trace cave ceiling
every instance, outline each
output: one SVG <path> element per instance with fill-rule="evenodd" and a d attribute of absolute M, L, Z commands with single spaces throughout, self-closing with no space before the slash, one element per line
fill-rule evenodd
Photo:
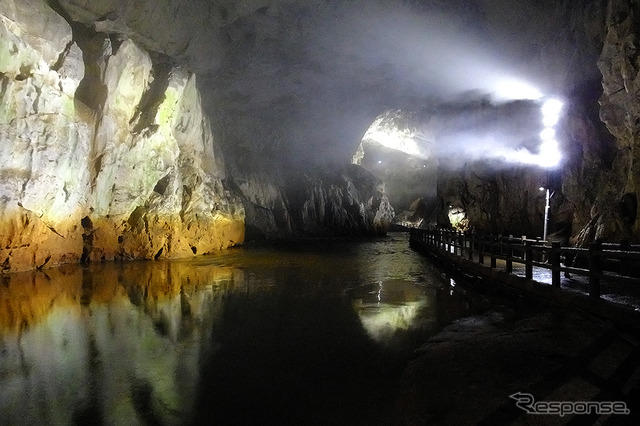
<path fill-rule="evenodd" d="M 602 41 L 605 1 L 534 0 L 528 1 L 500 0 L 405 1 L 377 0 L 326 1 L 253 0 L 175 0 L 159 2 L 152 0 L 60 0 L 56 2 L 73 20 L 103 31 L 130 37 L 147 49 L 165 54 L 197 73 L 203 100 L 212 120 L 214 131 L 228 156 L 241 158 L 240 152 L 249 152 L 259 160 L 277 159 L 300 167 L 304 164 L 349 161 L 365 131 L 380 113 L 392 108 L 431 112 L 454 105 L 477 105 L 478 99 L 495 104 L 530 97 L 532 91 L 545 96 L 562 96 L 600 77 L 596 64 Z"/>

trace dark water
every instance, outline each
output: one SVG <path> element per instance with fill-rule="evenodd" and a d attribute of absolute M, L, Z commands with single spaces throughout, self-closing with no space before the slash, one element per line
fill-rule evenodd
<path fill-rule="evenodd" d="M 217 255 L 177 261 L 139 262 L 78 266 L 0 277 L 0 424 L 387 424 L 393 422 L 395 389 L 400 374 L 416 348 L 450 321 L 475 307 L 467 293 L 408 247 L 407 234 L 393 234 L 385 238 L 362 241 L 321 241 L 238 248 Z"/>

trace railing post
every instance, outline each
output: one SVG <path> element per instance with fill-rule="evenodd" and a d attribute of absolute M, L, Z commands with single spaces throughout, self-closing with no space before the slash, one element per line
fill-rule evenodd
<path fill-rule="evenodd" d="M 533 257 L 532 242 L 531 240 L 527 240 L 526 242 L 525 240 L 525 278 L 530 279 L 532 279 L 533 273 L 533 265 L 532 263 Z"/>
<path fill-rule="evenodd" d="M 497 268 L 496 267 L 496 251 L 495 238 L 492 234 L 490 237 L 490 247 L 489 245 L 490 251 L 490 267 L 493 269 Z"/>
<path fill-rule="evenodd" d="M 479 236 L 477 246 L 478 250 L 479 264 L 484 265 L 484 253 L 485 247 L 484 242 L 484 238 Z"/>
<path fill-rule="evenodd" d="M 453 254 L 457 256 L 458 254 L 458 249 L 460 248 L 458 231 L 454 230 L 452 234 L 453 248 Z"/>
<path fill-rule="evenodd" d="M 473 249 L 474 241 L 473 239 L 474 237 L 472 233 L 470 237 L 469 238 L 469 234 L 465 234 L 467 235 L 468 247 L 468 260 L 472 261 L 473 259 Z"/>
<path fill-rule="evenodd" d="M 512 239 L 510 235 L 507 245 L 506 252 L 506 272 L 510 274 L 513 272 L 512 257 L 513 259 L 513 250 Z"/>
<path fill-rule="evenodd" d="M 619 273 L 624 276 L 630 276 L 634 268 L 633 266 L 629 267 L 631 265 L 627 262 L 622 261 L 620 265 Z M 620 243 L 620 250 L 624 252 L 628 252 L 631 251 L 630 243 L 629 240 L 624 239 Z"/>
<path fill-rule="evenodd" d="M 451 243 L 450 252 L 455 255 L 457 254 L 457 236 L 456 231 L 450 231 L 450 239 Z"/>
<path fill-rule="evenodd" d="M 451 252 L 452 254 L 457 255 L 458 242 L 457 237 L 457 232 L 455 231 L 450 231 L 451 249 L 452 249 Z"/>
<path fill-rule="evenodd" d="M 450 231 L 446 230 L 443 231 L 444 237 L 444 247 L 445 251 L 450 252 L 451 250 L 451 238 Z"/>
<path fill-rule="evenodd" d="M 551 252 L 549 257 L 552 269 L 552 285 L 555 287 L 560 287 L 560 242 L 552 242 Z"/>
<path fill-rule="evenodd" d="M 589 278 L 589 284 L 590 288 L 589 292 L 590 296 L 599 298 L 601 293 L 600 283 L 601 269 L 601 261 L 600 256 L 602 248 L 602 242 L 595 242 L 590 244 L 589 249 L 589 267 L 590 271 Z"/>

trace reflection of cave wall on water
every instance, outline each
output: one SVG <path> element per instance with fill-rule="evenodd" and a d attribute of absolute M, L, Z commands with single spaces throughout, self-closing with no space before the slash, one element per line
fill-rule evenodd
<path fill-rule="evenodd" d="M 177 329 L 163 325 L 162 304 L 177 306 L 185 318 L 203 312 L 201 308 L 192 307 L 191 299 L 200 297 L 197 292 L 204 289 L 213 288 L 223 290 L 233 286 L 235 281 L 241 280 L 240 271 L 222 267 L 201 267 L 178 263 L 156 262 L 146 263 L 94 264 L 89 269 L 76 265 L 67 265 L 42 272 L 24 272 L 8 275 L 3 278 L 3 287 L 0 293 L 0 332 L 11 334 L 19 334 L 35 327 L 55 311 L 71 313 L 76 318 L 87 313 L 82 310 L 92 304 L 130 304 L 144 309 L 146 313 L 157 316 L 154 320 L 162 330 L 171 330 L 172 337 L 177 338 Z"/>
<path fill-rule="evenodd" d="M 136 418 L 149 421 L 152 417 L 164 424 L 177 424 L 189 416 L 184 407 L 192 406 L 195 400 L 195 385 L 198 380 L 197 360 L 201 353 L 212 350 L 208 331 L 221 315 L 225 293 L 243 281 L 241 271 L 222 267 L 202 267 L 161 261 L 153 263 L 131 263 L 94 265 L 90 268 L 68 265 L 44 272 L 24 272 L 5 276 L 0 293 L 0 344 L 2 351 L 0 398 L 0 410 L 7 421 L 31 424 L 50 422 L 64 424 L 103 421 L 120 424 L 129 423 Z M 38 392 L 32 392 L 33 388 L 29 383 L 37 383 Z"/>
<path fill-rule="evenodd" d="M 0 407 L 4 421 L 37 424 L 56 418 L 55 423 L 130 423 L 132 418 L 153 423 L 176 424 L 192 418 L 229 423 L 256 422 L 286 418 L 297 424 L 311 413 L 334 413 L 342 419 L 354 416 L 354 421 L 385 414 L 375 412 L 378 402 L 391 401 L 390 396 L 378 393 L 394 388 L 387 382 L 399 372 L 397 361 L 411 355 L 415 337 L 430 335 L 469 309 L 466 292 L 456 292 L 436 270 L 424 270 L 424 259 L 407 247 L 406 235 L 395 234 L 390 238 L 353 241 L 322 240 L 279 244 L 277 248 L 259 245 L 205 258 L 148 262 L 94 263 L 3 275 L 0 287 Z M 315 404 L 326 400 L 333 410 Z M 372 296 L 372 286 L 382 290 Z"/>

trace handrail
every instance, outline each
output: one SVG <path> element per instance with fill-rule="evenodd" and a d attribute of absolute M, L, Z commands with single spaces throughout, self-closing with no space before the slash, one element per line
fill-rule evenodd
<path fill-rule="evenodd" d="M 482 236 L 471 233 L 437 228 L 411 228 L 410 233 L 410 243 L 417 243 L 474 261 L 477 255 L 477 262 L 484 265 L 487 256 L 491 268 L 496 269 L 498 258 L 505 261 L 505 271 L 513 275 L 513 263 L 524 265 L 526 279 L 533 279 L 533 267 L 551 269 L 552 286 L 560 288 L 562 272 L 588 277 L 590 297 L 601 297 L 601 280 L 640 284 L 640 276 L 630 274 L 637 271 L 640 264 L 640 245 L 620 244 L 596 242 L 590 244 L 588 248 L 583 248 L 564 246 L 557 242 L 548 242 L 532 239 L 488 235 Z M 579 257 L 586 260 L 586 268 L 577 267 L 568 261 Z"/>

